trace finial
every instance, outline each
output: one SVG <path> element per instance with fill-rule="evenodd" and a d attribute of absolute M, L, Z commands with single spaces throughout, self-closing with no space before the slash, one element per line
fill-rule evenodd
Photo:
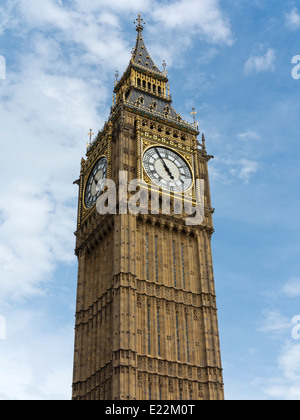
<path fill-rule="evenodd" d="M 90 144 L 92 140 L 92 137 L 94 134 L 92 129 L 91 128 L 88 134 L 88 135 L 90 138 Z"/>
<path fill-rule="evenodd" d="M 115 85 L 117 85 L 119 76 L 119 73 L 117 69 L 115 75 L 116 80 Z"/>
<path fill-rule="evenodd" d="M 192 108 L 193 112 L 190 114 L 193 115 L 194 123 L 195 127 L 196 125 L 196 119 L 197 111 L 196 113 L 195 108 Z"/>
<path fill-rule="evenodd" d="M 134 23 L 137 23 L 136 29 L 138 32 L 142 32 L 144 28 L 143 24 L 145 24 L 144 20 L 141 18 L 141 14 L 139 12 L 138 17 Z"/>
<path fill-rule="evenodd" d="M 167 73 L 166 68 L 167 64 L 166 66 L 166 62 L 164 59 L 162 64 L 164 68 L 164 75 L 168 74 Z"/>

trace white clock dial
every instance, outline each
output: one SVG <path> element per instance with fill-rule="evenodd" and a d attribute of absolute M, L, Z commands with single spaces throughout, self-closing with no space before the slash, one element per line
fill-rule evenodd
<path fill-rule="evenodd" d="M 156 147 L 152 147 L 144 153 L 143 160 L 144 169 L 149 177 L 155 184 L 164 189 L 176 192 L 180 192 L 188 190 L 193 185 L 193 179 L 191 171 L 185 160 L 177 153 L 167 148 L 158 146 Z"/>
<path fill-rule="evenodd" d="M 100 191 L 106 178 L 107 174 L 107 160 L 104 156 L 98 160 L 98 161 L 93 168 L 90 174 L 86 185 L 85 196 L 85 207 L 90 208 L 95 205 L 97 200 L 100 195 Z"/>

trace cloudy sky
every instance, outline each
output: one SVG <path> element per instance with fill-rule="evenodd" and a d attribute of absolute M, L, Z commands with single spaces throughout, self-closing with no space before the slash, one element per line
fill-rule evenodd
<path fill-rule="evenodd" d="M 122 74 L 128 64 L 136 36 L 133 22 L 140 11 L 146 22 L 144 40 L 157 66 L 166 60 L 175 109 L 186 119 L 192 121 L 191 108 L 197 108 L 200 128 L 206 135 L 208 152 L 216 157 L 210 164 L 213 205 L 216 209 L 213 247 L 226 399 L 300 399 L 300 343 L 295 316 L 300 315 L 299 219 L 300 209 L 299 186 L 300 148 L 299 144 L 300 82 L 292 77 L 293 57 L 300 54 L 300 1 L 272 2 L 265 0 L 89 0 L 0 0 L 0 135 L 1 143 L 0 166 L 1 177 L 0 212 L 0 399 L 70 399 L 71 393 L 77 264 L 74 254 L 77 202 L 77 190 L 72 181 L 78 178 L 81 158 L 85 154 L 88 130 L 100 130 L 109 116 L 115 72 Z"/>

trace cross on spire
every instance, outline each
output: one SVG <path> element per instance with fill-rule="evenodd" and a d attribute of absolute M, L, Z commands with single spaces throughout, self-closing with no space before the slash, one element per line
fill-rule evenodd
<path fill-rule="evenodd" d="M 166 62 L 164 59 L 162 64 L 164 69 L 164 74 L 166 74 L 166 65 L 167 67 Z"/>
<path fill-rule="evenodd" d="M 92 129 L 91 128 L 88 134 L 88 135 L 90 138 L 90 143 L 92 141 L 92 137 L 94 134 Z"/>
<path fill-rule="evenodd" d="M 195 111 L 195 108 L 192 108 L 192 110 L 193 110 L 191 114 L 193 117 L 194 121 L 194 125 L 196 125 L 196 119 L 197 111 Z"/>
<path fill-rule="evenodd" d="M 139 12 L 138 17 L 136 20 L 136 24 L 137 23 L 136 29 L 138 32 L 142 32 L 144 28 L 143 24 L 145 24 L 144 20 L 141 18 L 141 14 Z"/>

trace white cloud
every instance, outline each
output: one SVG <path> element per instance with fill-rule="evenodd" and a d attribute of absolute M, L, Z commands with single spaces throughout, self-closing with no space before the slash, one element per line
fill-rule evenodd
<path fill-rule="evenodd" d="M 243 181 L 243 182 L 247 183 L 249 182 L 251 177 L 258 171 L 260 166 L 259 162 L 245 158 L 241 158 L 243 159 L 235 159 L 237 160 L 228 159 L 223 162 L 229 167 L 229 171 L 232 177 L 237 177 Z"/>
<path fill-rule="evenodd" d="M 32 28 L 36 27 L 39 28 L 43 28 L 44 31 L 49 30 L 48 26 L 63 29 L 65 30 L 70 29 L 73 23 L 72 14 L 67 9 L 63 7 L 62 2 L 55 0 L 43 0 L 42 13 L 40 3 L 38 0 L 19 0 L 19 6 L 22 17 L 26 24 Z"/>
<path fill-rule="evenodd" d="M 290 331 L 291 331 L 292 325 L 291 320 L 286 317 L 278 310 L 267 310 L 269 311 L 265 311 L 263 320 L 260 327 L 259 327 L 258 331 L 267 333 L 273 335 L 271 336 L 276 336 L 280 335 L 285 334 Z"/>
<path fill-rule="evenodd" d="M 197 0 L 179 0 L 175 2 L 165 4 L 153 9 L 153 13 L 154 19 L 158 21 L 163 27 L 165 26 L 170 29 L 182 32 L 183 30 L 186 34 L 191 35 L 194 33 L 200 34 L 203 38 L 213 43 L 224 43 L 230 45 L 232 45 L 233 40 L 229 22 L 224 16 L 221 10 L 218 0 L 204 0 L 200 2 Z"/>
<path fill-rule="evenodd" d="M 277 350 L 278 354 L 277 361 L 275 359 L 274 376 L 265 378 L 259 378 L 258 381 L 262 387 L 262 392 L 273 399 L 284 400 L 300 400 L 300 346 L 299 341 L 295 340 L 293 341 L 286 338 L 291 336 L 293 325 L 292 320 L 285 316 L 278 310 L 268 310 L 264 312 L 264 317 L 258 330 L 259 331 L 266 334 L 269 338 L 276 339 L 278 343 Z"/>
<path fill-rule="evenodd" d="M 258 171 L 259 167 L 259 163 L 256 161 L 251 160 L 247 159 L 242 159 L 238 162 L 240 166 L 239 175 L 239 176 L 244 182 L 248 183 L 252 175 L 253 175 Z"/>
<path fill-rule="evenodd" d="M 274 71 L 275 69 L 275 64 L 276 54 L 275 50 L 270 48 L 271 49 L 268 49 L 266 53 L 262 55 L 251 55 L 245 64 L 244 70 L 246 75 L 249 75 L 253 73 L 257 73 L 269 71 Z"/>
<path fill-rule="evenodd" d="M 283 400 L 300 400 L 300 343 L 287 342 L 284 347 L 277 361 L 278 370 L 281 375 L 276 377 L 271 378 L 266 381 L 264 391 L 267 395 L 273 398 Z"/>
<path fill-rule="evenodd" d="M 229 159 L 225 153 L 224 158 L 216 157 L 214 160 L 214 162 L 210 169 L 211 176 L 215 179 L 218 179 L 218 181 L 226 184 L 230 184 L 234 180 L 241 180 L 243 183 L 248 184 L 253 176 L 258 172 L 261 166 L 260 162 L 248 159 L 249 158 L 239 158 L 233 159 L 232 156 Z"/>
<path fill-rule="evenodd" d="M 7 313 L 7 339 L 0 342 L 0 362 L 1 366 L 0 387 L 0 400 L 26 400 L 63 399 L 70 400 L 71 395 L 73 348 L 69 345 L 73 340 L 74 325 L 55 325 L 53 321 L 46 318 L 46 312 L 33 307 Z"/>
<path fill-rule="evenodd" d="M 245 141 L 260 140 L 261 138 L 261 137 L 257 132 L 250 130 L 247 131 L 239 134 L 238 133 L 238 138 L 241 140 Z"/>
<path fill-rule="evenodd" d="M 138 2 L 135 0 L 100 0 L 90 0 L 88 3 L 84 0 L 75 0 L 75 8 L 85 13 L 94 13 L 101 10 L 106 9 L 111 9 L 115 14 L 120 12 L 123 14 L 124 12 L 133 13 L 144 13 L 150 11 L 157 6 L 156 1 L 152 0 L 139 0 Z"/>
<path fill-rule="evenodd" d="M 294 277 L 285 283 L 283 287 L 283 293 L 287 296 L 292 298 L 300 296 L 300 279 Z"/>
<path fill-rule="evenodd" d="M 67 43 L 73 49 L 75 44 L 78 51 L 84 48 L 84 55 L 82 52 L 81 59 L 89 64 L 105 65 L 106 71 L 114 69 L 116 65 L 124 67 L 128 63 L 130 55 L 130 46 L 127 44 L 122 35 L 118 15 L 103 9 L 95 16 L 93 8 L 85 8 L 84 12 L 80 7 L 81 3 L 75 7 L 69 8 L 58 1 L 52 0 L 47 0 L 43 1 L 43 13 L 41 13 L 39 0 L 31 0 L 28 4 L 28 0 L 21 0 L 16 9 L 16 13 L 20 18 L 20 26 L 25 24 L 25 28 L 19 31 L 37 30 L 48 34 L 55 30 L 56 36 L 60 43 Z"/>
<path fill-rule="evenodd" d="M 0 3 L 0 37 L 8 28 L 12 29 L 17 26 L 17 20 L 14 13 L 14 8 L 15 2 L 13 1 L 7 1 L 3 7 Z"/>
<path fill-rule="evenodd" d="M 0 121 L 3 143 L 0 159 L 2 177 L 5 181 L 1 188 L 0 207 L 2 218 L 0 229 L 1 244 L 0 253 L 0 297 L 13 298 L 38 292 L 41 282 L 48 281 L 58 262 L 71 262 L 73 258 L 74 241 L 73 234 L 76 224 L 76 189 L 71 182 L 78 176 L 80 157 L 84 150 L 85 136 L 91 123 L 97 121 L 96 107 L 99 103 L 92 83 L 70 76 L 46 74 L 40 62 L 30 57 L 30 66 L 26 66 L 17 77 L 8 77 L 7 83 L 1 90 Z M 100 86 L 97 93 L 101 92 Z"/>
<path fill-rule="evenodd" d="M 69 54 L 68 47 L 63 53 L 61 44 L 57 38 L 47 36 L 39 32 L 30 34 L 30 41 L 27 50 L 18 53 L 18 67 L 14 73 L 8 68 L 7 78 L 0 86 L 0 119 L 2 146 L 2 152 L 0 156 L 1 174 L 3 181 L 0 199 L 0 236 L 1 240 L 0 255 L 0 297 L 12 299 L 38 293 L 55 269 L 58 262 L 73 262 L 73 252 L 75 239 L 73 235 L 76 225 L 76 198 L 78 192 L 72 182 L 78 176 L 81 157 L 84 153 L 88 129 L 92 126 L 96 130 L 102 128 L 104 120 L 99 118 L 99 110 L 107 106 L 108 88 L 104 86 L 106 74 L 102 73 L 102 78 L 96 79 L 85 59 L 85 52 L 78 46 L 78 53 L 73 52 Z"/>
<path fill-rule="evenodd" d="M 290 12 L 287 12 L 285 16 L 286 20 L 286 25 L 289 29 L 293 30 L 297 30 L 300 29 L 300 15 L 298 10 L 295 6 Z"/>

